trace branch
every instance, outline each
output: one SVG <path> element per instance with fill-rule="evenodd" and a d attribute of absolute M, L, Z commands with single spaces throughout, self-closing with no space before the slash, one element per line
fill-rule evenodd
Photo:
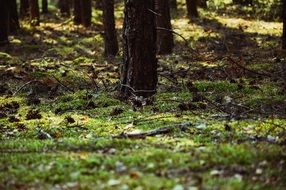
<path fill-rule="evenodd" d="M 187 39 L 182 35 L 177 32 L 176 32 L 173 30 L 161 27 L 156 27 L 156 30 L 161 30 L 170 32 L 182 38 L 188 48 L 192 48 L 190 49 L 195 52 L 197 54 L 199 54 L 196 50 L 191 47 L 189 47 L 188 43 L 189 45 L 189 43 Z"/>
<path fill-rule="evenodd" d="M 268 73 L 263 72 L 259 72 L 254 70 L 249 69 L 243 66 L 233 59 L 234 58 L 228 57 L 228 59 L 230 62 L 234 64 L 240 68 L 245 70 L 246 71 L 247 71 L 251 73 L 255 73 L 254 74 L 266 77 L 272 77 L 272 75 Z"/>
<path fill-rule="evenodd" d="M 63 84 L 56 76 L 52 75 L 53 78 L 63 87 L 70 92 L 73 92 L 74 94 L 75 91 L 67 86 L 68 85 Z"/>
<path fill-rule="evenodd" d="M 17 89 L 16 92 L 14 92 L 12 96 L 13 96 L 17 95 L 20 91 L 30 84 L 38 81 L 34 80 L 31 80 L 33 81 L 30 81 L 26 83 Z"/>
<path fill-rule="evenodd" d="M 160 134 L 166 134 L 171 132 L 175 130 L 173 129 L 178 129 L 182 131 L 186 130 L 189 126 L 193 125 L 193 123 L 191 122 L 184 122 L 186 123 L 181 123 L 176 125 L 172 125 L 151 130 L 145 132 L 131 133 L 124 133 L 124 132 L 118 135 L 111 137 L 114 138 L 131 138 L 138 139 L 144 138 L 148 136 L 154 136 Z"/>

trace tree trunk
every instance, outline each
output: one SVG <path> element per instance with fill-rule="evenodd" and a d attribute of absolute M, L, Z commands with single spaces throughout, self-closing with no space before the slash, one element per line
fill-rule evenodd
<path fill-rule="evenodd" d="M 85 27 L 89 27 L 91 25 L 92 9 L 92 4 L 91 0 L 74 0 L 74 24 L 78 25 L 81 24 L 85 26 Z"/>
<path fill-rule="evenodd" d="M 20 28 L 19 21 L 18 17 L 17 4 L 16 0 L 9 0 L 9 32 L 13 32 L 12 33 L 16 31 Z"/>
<path fill-rule="evenodd" d="M 282 17 L 283 21 L 283 28 L 282 43 L 282 49 L 285 49 L 286 51 L 286 0 L 282 0 L 283 2 L 283 13 Z"/>
<path fill-rule="evenodd" d="M 48 12 L 48 0 L 42 0 L 42 12 L 43 14 L 47 14 Z M 61 1 L 63 0 L 59 0 Z"/>
<path fill-rule="evenodd" d="M 282 16 L 283 20 L 283 28 L 282 43 L 282 49 L 285 50 L 286 50 L 286 0 L 282 0 L 283 6 L 283 12 Z M 284 62 L 280 63 L 282 64 L 283 80 L 284 80 L 283 83 L 284 81 L 283 90 L 286 95 L 286 63 Z"/>
<path fill-rule="evenodd" d="M 38 26 L 40 23 L 40 18 L 39 20 L 40 15 L 39 10 L 39 5 L 38 0 L 30 0 L 30 17 L 31 25 L 36 26 Z"/>
<path fill-rule="evenodd" d="M 92 1 L 90 0 L 81 0 L 82 6 L 81 5 L 82 11 L 81 9 L 82 17 L 82 23 L 85 27 L 89 27 L 91 25 L 92 11 Z"/>
<path fill-rule="evenodd" d="M 172 50 L 174 46 L 173 36 L 172 29 L 170 11 L 169 4 L 169 0 L 156 0 L 156 11 L 159 15 L 156 16 L 157 34 L 157 53 L 160 54 L 168 54 L 172 53 Z"/>
<path fill-rule="evenodd" d="M 98 9 L 102 9 L 103 7 L 103 0 L 96 0 L 95 3 L 95 7 Z"/>
<path fill-rule="evenodd" d="M 151 11 L 154 10 L 154 0 L 124 0 L 125 7 L 124 14 L 123 34 L 124 54 L 124 63 L 122 67 L 121 74 L 121 92 L 125 95 L 129 96 L 132 94 L 139 96 L 147 97 L 152 95 L 156 93 L 156 88 L 158 79 L 157 74 L 156 44 L 156 37 L 155 14 Z"/>
<path fill-rule="evenodd" d="M 9 20 L 8 6 L 8 2 L 11 0 L 0 0 L 0 5 L 1 3 L 0 10 L 0 46 L 7 44 L 9 42 L 8 39 Z"/>
<path fill-rule="evenodd" d="M 190 19 L 199 17 L 199 14 L 197 8 L 197 0 L 186 0 L 186 3 L 188 15 Z"/>
<path fill-rule="evenodd" d="M 199 0 L 198 2 L 198 6 L 204 9 L 207 9 L 207 0 Z"/>
<path fill-rule="evenodd" d="M 22 18 L 30 16 L 29 15 L 29 0 L 20 0 L 20 17 Z"/>
<path fill-rule="evenodd" d="M 104 40 L 105 48 L 104 52 L 105 56 L 115 56 L 118 52 L 118 44 L 117 39 L 115 26 L 114 7 L 114 0 L 103 0 L 103 16 L 104 34 Z"/>
<path fill-rule="evenodd" d="M 244 6 L 248 6 L 253 4 L 253 0 L 233 0 L 233 4 L 238 4 Z"/>
<path fill-rule="evenodd" d="M 70 0 L 61 0 L 58 2 L 58 6 L 60 10 L 60 13 L 65 16 L 69 16 L 70 14 L 70 10 L 71 6 L 70 4 Z"/>
<path fill-rule="evenodd" d="M 171 9 L 176 10 L 177 10 L 177 0 L 169 0 L 170 6 Z"/>
<path fill-rule="evenodd" d="M 82 19 L 81 8 L 82 10 L 81 5 L 81 0 L 74 0 L 74 24 L 77 25 L 82 24 Z"/>

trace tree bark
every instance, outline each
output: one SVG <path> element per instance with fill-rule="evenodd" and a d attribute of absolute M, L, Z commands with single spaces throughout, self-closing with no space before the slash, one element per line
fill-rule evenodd
<path fill-rule="evenodd" d="M 253 4 L 253 0 L 233 0 L 233 4 L 238 4 L 244 6 L 252 5 Z"/>
<path fill-rule="evenodd" d="M 123 37 L 124 51 L 124 62 L 121 71 L 121 93 L 129 97 L 132 93 L 138 96 L 148 97 L 156 93 L 156 88 L 158 79 L 157 76 L 156 43 L 156 28 L 155 23 L 154 4 L 154 0 L 125 0 L 124 3 L 125 7 L 124 12 Z"/>
<path fill-rule="evenodd" d="M 81 0 L 74 0 L 74 24 L 77 25 L 82 24 L 82 19 L 81 8 L 82 10 L 81 5 Z"/>
<path fill-rule="evenodd" d="M 29 15 L 29 0 L 20 0 L 20 17 L 22 18 L 30 16 Z"/>
<path fill-rule="evenodd" d="M 30 19 L 31 25 L 36 26 L 37 26 L 40 24 L 40 20 L 39 16 L 40 18 L 39 5 L 38 0 L 30 0 Z"/>
<path fill-rule="evenodd" d="M 11 0 L 0 0 L 0 5 L 1 3 L 0 10 L 0 46 L 4 45 L 9 43 L 8 38 L 9 21 L 8 4 L 8 2 Z"/>
<path fill-rule="evenodd" d="M 81 10 L 82 16 L 82 23 L 85 27 L 89 27 L 91 25 L 92 11 L 92 1 L 90 0 L 81 0 L 82 6 L 81 5 L 82 11 Z"/>
<path fill-rule="evenodd" d="M 190 19 L 199 17 L 199 14 L 197 8 L 197 0 L 186 0 L 186 4 L 188 15 Z"/>
<path fill-rule="evenodd" d="M 98 9 L 102 9 L 103 7 L 103 0 L 95 0 L 95 7 Z"/>
<path fill-rule="evenodd" d="M 169 0 L 170 6 L 171 9 L 176 10 L 177 10 L 177 0 Z"/>
<path fill-rule="evenodd" d="M 198 2 L 198 6 L 204 9 L 207 9 L 207 0 L 199 0 Z"/>
<path fill-rule="evenodd" d="M 70 4 L 70 0 L 61 0 L 58 2 L 58 6 L 60 10 L 61 15 L 68 16 L 70 15 L 70 10 L 71 6 Z"/>
<path fill-rule="evenodd" d="M 282 14 L 283 22 L 283 28 L 282 43 L 282 49 L 285 50 L 286 50 L 286 0 L 282 0 L 283 6 L 283 16 Z M 284 81 L 282 82 L 284 83 L 283 86 L 283 90 L 286 95 L 286 63 L 284 62 L 282 62 L 282 66 L 283 78 Z"/>
<path fill-rule="evenodd" d="M 43 14 L 47 14 L 48 12 L 48 0 L 42 0 L 42 12 Z M 61 1 L 62 0 L 60 0 L 60 1 Z"/>
<path fill-rule="evenodd" d="M 18 17 L 17 4 L 16 0 L 9 0 L 9 32 L 13 32 L 12 33 L 16 31 L 20 28 L 19 21 Z"/>
<path fill-rule="evenodd" d="M 282 0 L 283 2 L 283 13 L 282 17 L 283 21 L 283 28 L 282 43 L 282 49 L 286 49 L 286 0 Z"/>
<path fill-rule="evenodd" d="M 91 25 L 92 9 L 92 4 L 91 0 L 74 0 L 74 24 L 78 25 L 81 24 L 85 26 L 85 27 L 89 27 Z"/>
<path fill-rule="evenodd" d="M 118 52 L 118 45 L 116 32 L 115 25 L 114 6 L 114 0 L 103 0 L 103 16 L 104 34 L 104 40 L 105 48 L 104 52 L 105 56 L 115 56 Z"/>
<path fill-rule="evenodd" d="M 174 42 L 172 30 L 171 20 L 169 4 L 169 0 L 156 0 L 156 11 L 159 15 L 156 16 L 157 34 L 157 53 L 160 54 L 168 54 L 172 53 L 172 50 L 174 46 Z"/>

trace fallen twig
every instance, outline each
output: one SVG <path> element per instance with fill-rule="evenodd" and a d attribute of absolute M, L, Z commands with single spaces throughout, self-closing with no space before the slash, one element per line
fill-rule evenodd
<path fill-rule="evenodd" d="M 21 90 L 27 86 L 32 83 L 37 82 L 36 80 L 32 80 L 28 82 L 23 85 L 16 90 L 17 91 L 13 93 L 13 96 L 17 95 Z"/>
<path fill-rule="evenodd" d="M 52 76 L 59 84 L 70 92 L 73 92 L 74 94 L 75 91 L 64 84 L 55 76 L 53 74 Z"/>
<path fill-rule="evenodd" d="M 161 134 L 166 134 L 171 132 L 175 129 L 178 129 L 182 131 L 187 129 L 190 126 L 194 124 L 191 122 L 184 122 L 186 123 L 181 123 L 176 125 L 172 125 L 155 129 L 148 131 L 144 132 L 130 133 L 124 133 L 124 132 L 118 135 L 112 137 L 115 138 L 140 138 L 138 139 L 144 138 L 148 136 L 153 136 Z"/>
<path fill-rule="evenodd" d="M 262 76 L 272 77 L 272 75 L 268 73 L 255 71 L 256 70 L 252 70 L 248 68 L 247 68 L 240 64 L 232 58 L 230 57 L 228 57 L 228 59 L 229 61 L 237 66 L 242 69 L 251 73 Z"/>

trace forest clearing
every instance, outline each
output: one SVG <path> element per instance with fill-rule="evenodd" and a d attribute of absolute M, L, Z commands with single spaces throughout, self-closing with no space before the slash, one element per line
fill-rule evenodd
<path fill-rule="evenodd" d="M 214 0 L 207 1 L 207 7 L 199 5 L 197 16 L 189 14 L 184 0 L 177 0 L 177 8 L 171 7 L 171 28 L 159 27 L 153 28 L 154 18 L 161 16 L 155 9 L 153 0 L 115 0 L 114 6 L 115 24 L 103 24 L 102 18 L 109 19 L 110 12 L 103 12 L 104 6 L 98 6 L 96 1 L 92 1 L 91 18 L 77 24 L 73 10 L 77 7 L 76 0 L 66 13 L 55 1 L 49 0 L 46 14 L 40 13 L 39 17 L 20 16 L 19 28 L 9 35 L 8 41 L 1 41 L 1 27 L 0 31 L 0 189 L 107 189 L 136 190 L 155 189 L 187 190 L 286 189 L 286 51 L 282 48 L 283 44 L 282 39 L 283 25 L 281 17 L 282 4 L 275 0 L 232 1 Z M 158 41 L 159 31 L 169 35 L 174 39 L 172 49 L 166 50 Z M 5 0 L 0 0 L 0 19 L 3 18 Z M 108 36 L 106 31 L 111 25 L 115 26 L 114 36 Z M 142 20 L 148 24 L 141 30 L 135 30 Z M 145 39 L 134 38 L 134 31 L 144 35 Z M 142 60 L 144 64 L 139 65 L 140 69 L 129 68 Z M 143 65 L 152 61 L 156 62 L 153 68 Z M 153 6 L 154 10 L 146 8 L 149 4 Z M 108 50 L 108 44 L 111 40 L 113 44 Z M 139 2 L 145 7 L 140 11 Z M 136 14 L 142 17 L 135 21 Z M 151 18 L 142 16 L 147 13 Z"/>

